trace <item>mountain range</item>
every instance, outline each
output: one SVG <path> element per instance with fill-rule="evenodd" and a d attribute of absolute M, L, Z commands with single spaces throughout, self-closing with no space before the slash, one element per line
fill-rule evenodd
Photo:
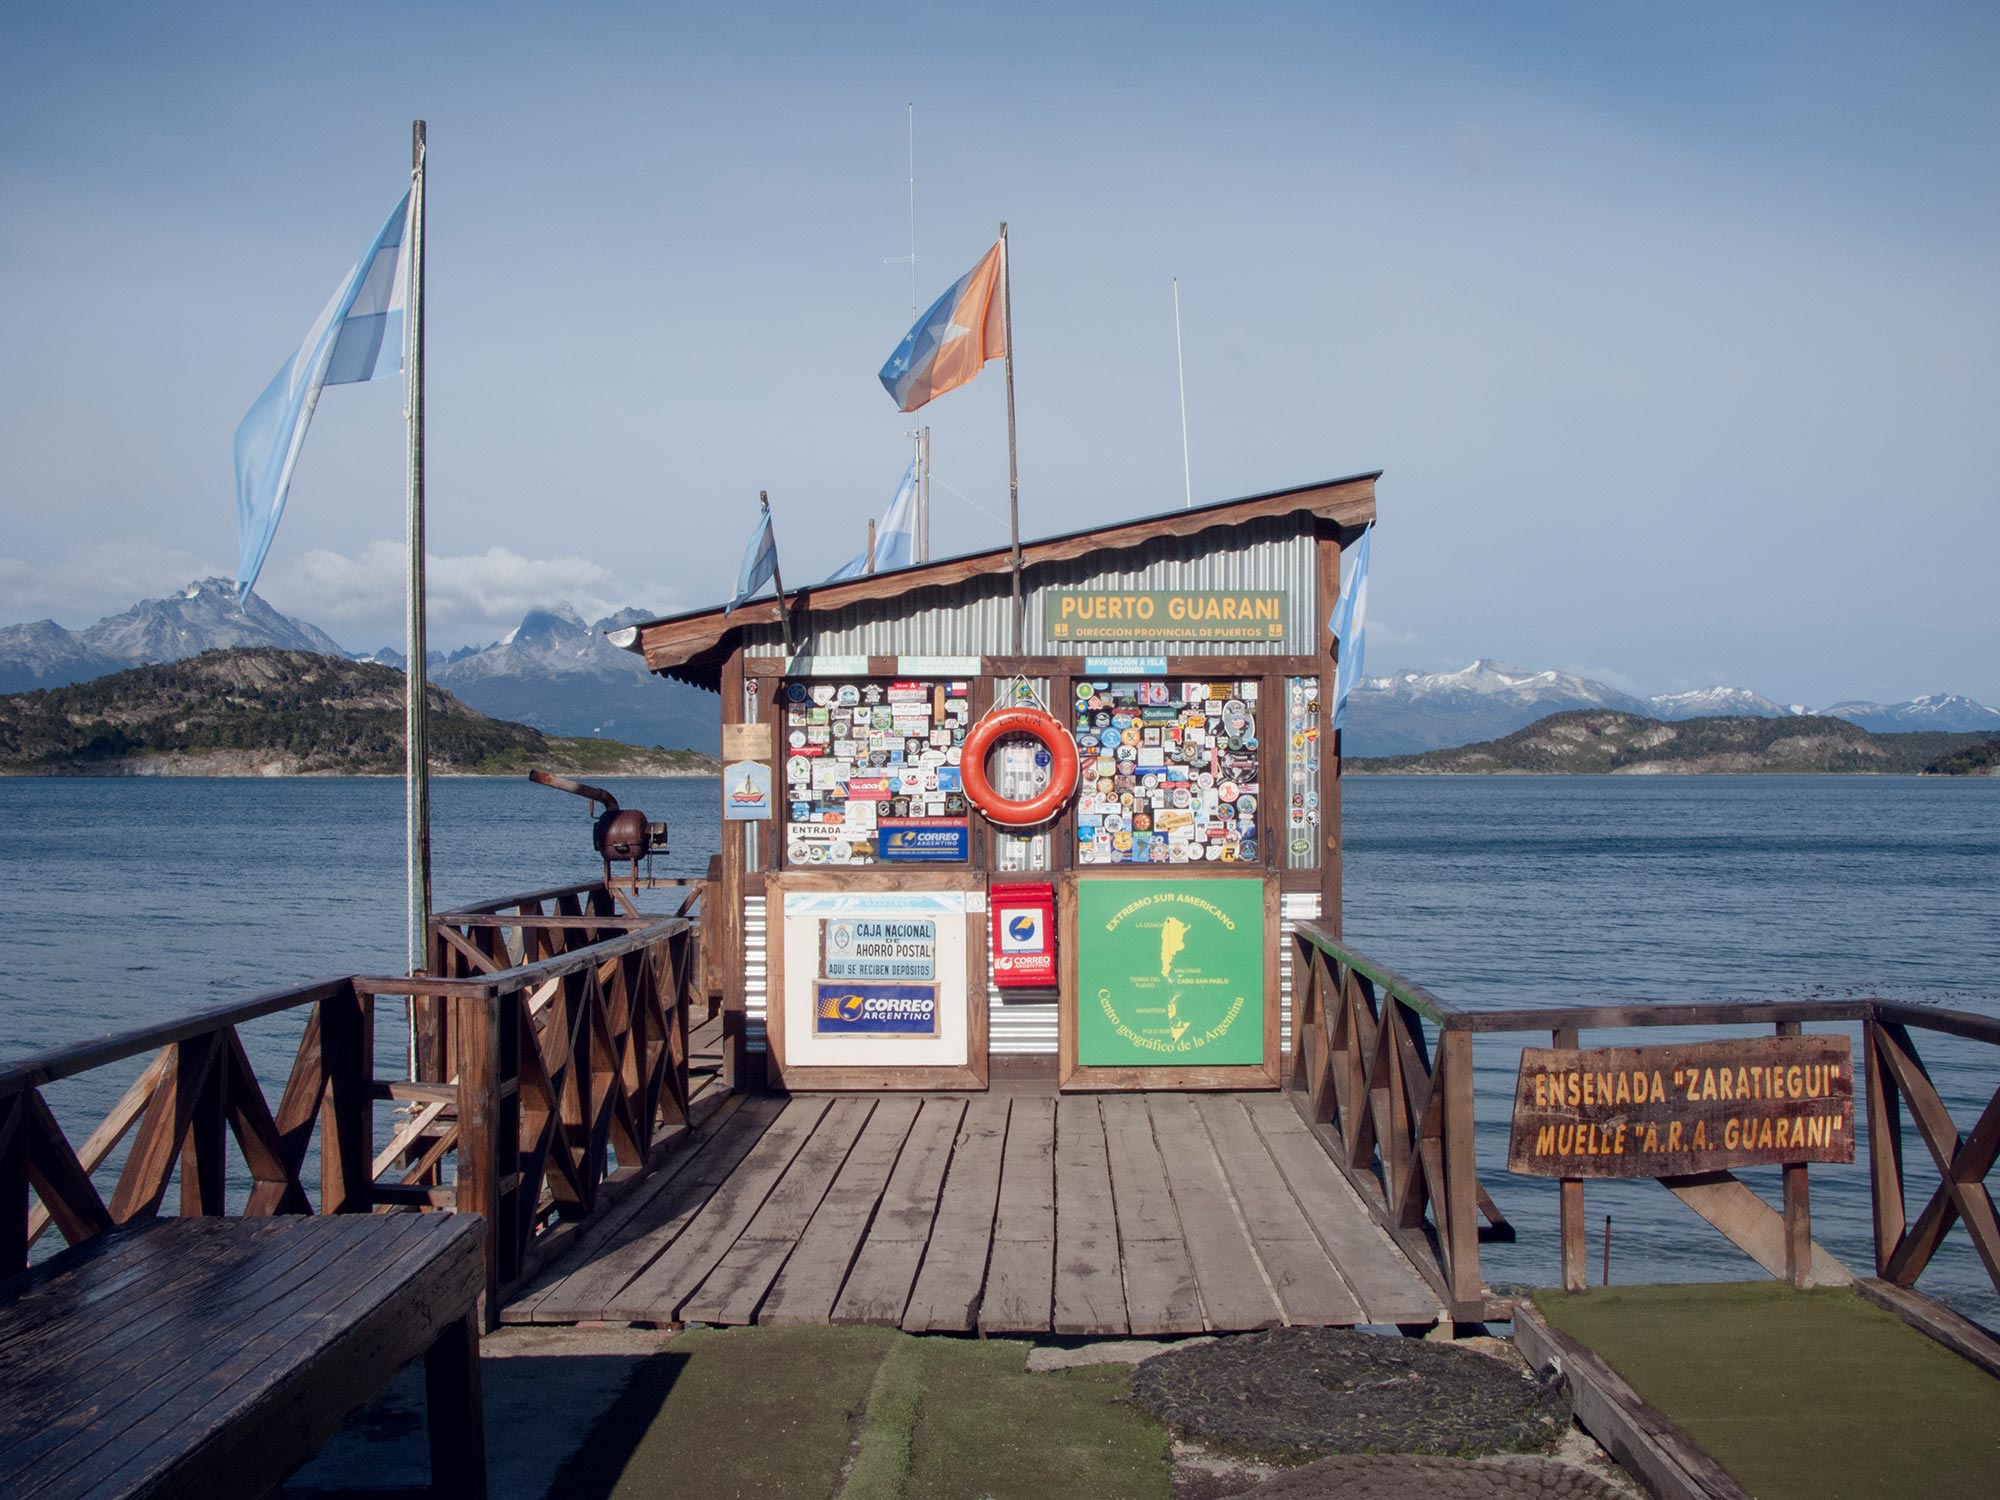
<path fill-rule="evenodd" d="M 1959 694 L 1928 695 L 1898 705 L 1849 700 L 1818 708 L 1782 703 L 1748 689 L 1720 686 L 1642 698 L 1582 676 L 1552 670 L 1530 671 L 1487 658 L 1456 671 L 1431 673 L 1408 671 L 1359 680 L 1349 700 L 1343 739 L 1343 753 L 1355 757 L 1408 755 L 1501 738 L 1554 713 L 1578 710 L 1607 710 L 1668 723 L 1715 717 L 1795 718 L 1812 717 L 1842 719 L 1877 733 L 1940 732 L 2000 734 L 2000 712 Z"/>
<path fill-rule="evenodd" d="M 561 736 L 595 736 L 672 749 L 716 750 L 719 731 L 715 700 L 699 689 L 652 676 L 639 657 L 611 646 L 604 632 L 654 616 L 633 608 L 589 624 L 566 604 L 529 611 L 518 627 L 491 645 L 429 654 L 430 680 L 481 713 Z M 253 592 L 239 602 L 233 581 L 211 576 L 163 599 L 145 600 L 78 633 L 49 620 L 0 628 L 0 695 L 61 687 L 140 666 L 174 663 L 218 648 L 261 647 L 308 652 L 402 669 L 405 657 L 394 649 L 352 654 L 321 629 L 277 611 Z"/>
<path fill-rule="evenodd" d="M 1841 718 L 1877 733 L 1944 732 L 2000 734 L 2000 711 L 1958 694 L 1931 695 L 1892 705 L 1851 699 L 1814 709 L 1727 685 L 1641 698 L 1584 676 L 1481 659 L 1458 671 L 1363 677 L 1350 698 L 1342 749 L 1352 757 L 1407 755 L 1500 738 L 1556 712 L 1605 709 L 1670 722 L 1710 717 Z M 649 674 L 638 656 L 611 646 L 604 633 L 652 616 L 631 608 L 592 623 L 561 603 L 530 610 L 513 632 L 488 645 L 430 654 L 430 678 L 478 711 L 558 735 L 610 737 L 637 744 L 716 751 L 718 714 L 711 694 Z M 77 633 L 48 620 L 0 628 L 0 694 L 63 686 L 133 667 L 173 662 L 221 647 L 269 647 L 348 658 L 401 668 L 404 658 L 391 648 L 364 654 L 346 652 L 323 630 L 279 613 L 253 592 L 239 603 L 233 582 L 210 577 L 164 599 L 146 600 Z"/>
<path fill-rule="evenodd" d="M 1876 733 L 1844 718 L 1805 715 L 1705 716 L 1671 722 L 1612 709 L 1561 711 L 1494 740 L 1415 754 L 1370 758 L 1347 756 L 1344 765 L 1349 774 L 1717 774 L 1776 773 L 1987 774 L 1987 754 L 2000 746 L 1978 734 L 1931 731 Z"/>

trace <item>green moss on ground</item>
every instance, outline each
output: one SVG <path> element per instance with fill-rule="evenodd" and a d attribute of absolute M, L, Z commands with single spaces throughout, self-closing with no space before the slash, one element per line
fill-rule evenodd
<path fill-rule="evenodd" d="M 699 1495 L 705 1500 L 829 1500 L 958 1500 L 971 1496 L 1028 1500 L 1061 1493 L 1117 1500 L 1167 1500 L 1170 1490 L 1167 1432 L 1129 1401 L 1130 1368 L 1114 1365 L 1035 1375 L 1025 1371 L 1026 1343 L 912 1336 L 876 1328 L 806 1327 L 693 1330 L 641 1370 L 562 1474 L 551 1493 L 636 1500 Z"/>
<path fill-rule="evenodd" d="M 1892 1495 L 1921 1495 L 1927 1500 L 1992 1496 L 2000 1466 L 2000 1382 L 1846 1289 L 1796 1292 L 1780 1282 L 1614 1288 L 1574 1296 L 1540 1291 L 1533 1300 L 1550 1324 L 1601 1354 L 1647 1401 L 1681 1425 L 1758 1500 L 1855 1500 Z"/>
<path fill-rule="evenodd" d="M 909 1500 L 961 1500 L 974 1495 L 999 1500 L 1041 1500 L 1054 1495 L 1166 1500 L 1170 1493 L 1169 1442 L 1165 1429 L 1129 1400 L 1131 1367 L 1103 1365 L 1045 1373 L 1025 1371 L 1025 1344 L 953 1339 L 924 1339 L 923 1404 L 913 1454 Z"/>

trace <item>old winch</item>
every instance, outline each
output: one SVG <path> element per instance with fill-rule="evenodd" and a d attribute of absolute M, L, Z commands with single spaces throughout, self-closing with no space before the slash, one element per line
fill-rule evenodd
<path fill-rule="evenodd" d="M 615 862 L 630 862 L 634 878 L 638 862 L 667 852 L 668 824 L 649 821 L 644 813 L 636 809 L 622 809 L 616 797 L 604 789 L 535 769 L 528 774 L 532 782 L 581 797 L 604 809 L 595 819 L 592 832 L 593 846 L 606 865 L 607 882 L 612 878 L 611 865 Z"/>

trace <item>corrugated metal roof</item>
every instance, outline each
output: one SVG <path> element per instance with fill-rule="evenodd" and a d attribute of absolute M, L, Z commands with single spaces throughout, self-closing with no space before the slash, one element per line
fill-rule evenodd
<path fill-rule="evenodd" d="M 1317 624 L 1308 624 L 1317 583 L 1310 538 L 1314 526 L 1335 515 L 1344 532 L 1374 520 L 1373 472 L 1024 542 L 1023 592 L 1091 583 L 1109 587 L 1283 588 L 1293 597 L 1284 652 L 1310 652 L 1317 643 Z M 788 597 L 795 614 L 804 611 L 814 651 L 823 654 L 996 654 L 1012 652 L 1010 551 L 1004 546 L 833 584 L 793 590 Z M 726 617 L 720 606 L 661 618 L 614 634 L 615 644 L 645 653 L 657 671 L 713 689 L 717 685 L 721 660 L 736 641 L 767 652 L 781 643 L 776 602 L 766 597 Z M 1067 650 L 1093 654 L 1242 652 L 1244 643 L 1104 642 L 1066 643 Z M 1030 608 L 1024 626 L 1023 651 L 1045 651 L 1038 609 Z"/>

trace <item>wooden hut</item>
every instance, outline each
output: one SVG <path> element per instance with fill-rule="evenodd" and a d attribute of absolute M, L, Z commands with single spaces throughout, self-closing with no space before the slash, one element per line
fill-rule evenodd
<path fill-rule="evenodd" d="M 1375 517 L 1375 474 L 1365 474 L 1024 542 L 1017 579 L 1006 547 L 792 591 L 782 624 L 776 598 L 655 619 L 613 637 L 660 674 L 719 692 L 725 779 L 720 898 L 709 913 L 723 970 L 726 1076 L 738 1086 L 764 1078 L 777 1089 L 981 1089 L 998 1080 L 1048 1078 L 1064 1089 L 1276 1088 L 1287 1052 L 1289 924 L 1318 916 L 1337 926 L 1342 898 L 1338 737 L 1323 728 L 1332 702 L 1335 644 L 1327 625 L 1339 587 L 1341 553 Z M 1018 808 L 1067 769 L 1066 745 L 1007 735 L 974 767 L 962 755 L 969 732 L 998 709 L 1046 710 L 1077 749 L 1077 778 L 1049 819 L 1025 828 L 986 815 L 976 791 Z"/>

